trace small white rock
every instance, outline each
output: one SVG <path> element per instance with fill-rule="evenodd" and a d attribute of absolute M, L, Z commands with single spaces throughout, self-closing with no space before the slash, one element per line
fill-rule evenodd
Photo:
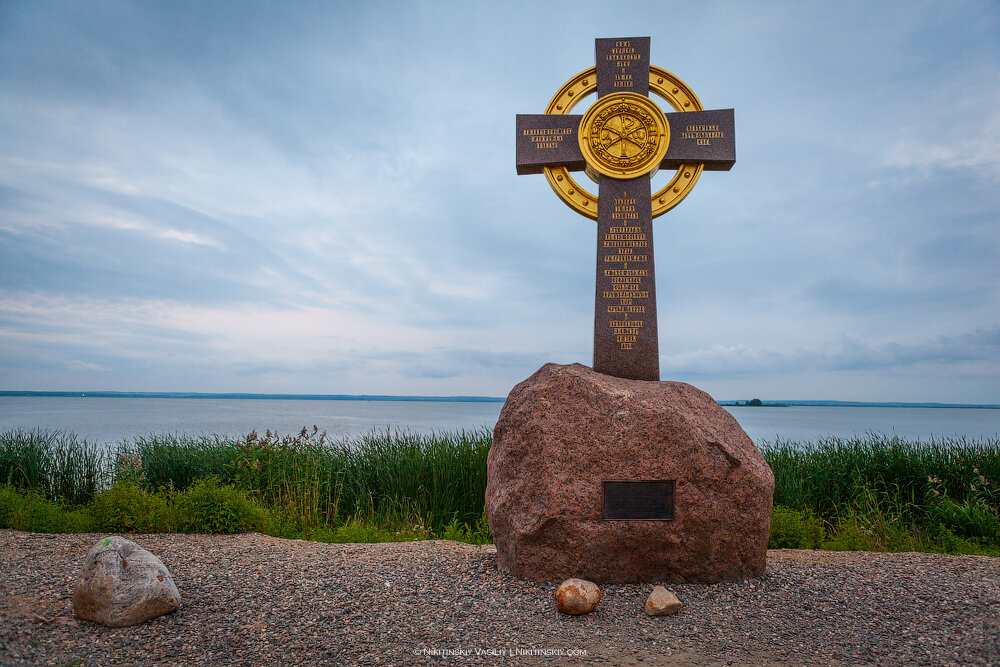
<path fill-rule="evenodd" d="M 153 554 L 130 541 L 119 537 L 107 537 L 98 542 L 89 552 L 83 569 L 75 587 L 73 599 L 75 616 L 113 627 L 123 627 L 137 624 L 176 610 L 180 605 L 180 595 L 166 566 Z"/>
<path fill-rule="evenodd" d="M 662 586 L 656 586 L 649 596 L 645 604 L 644 609 L 645 613 L 650 616 L 662 616 L 675 614 L 681 610 L 682 604 L 673 592 L 666 589 Z"/>
<path fill-rule="evenodd" d="M 593 611 L 597 606 L 601 598 L 601 591 L 595 583 L 577 578 L 572 578 L 562 582 L 555 594 L 558 610 L 564 613 L 574 615 L 581 615 Z"/>

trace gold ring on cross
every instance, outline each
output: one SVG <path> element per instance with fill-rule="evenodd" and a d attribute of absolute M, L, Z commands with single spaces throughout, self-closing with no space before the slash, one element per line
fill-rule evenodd
<path fill-rule="evenodd" d="M 596 220 L 598 215 L 598 197 L 581 188 L 565 167 L 546 167 L 543 170 L 550 185 L 559 197 L 576 212 Z M 659 67 L 649 66 L 649 91 L 658 95 L 679 112 L 704 110 L 701 103 L 692 90 L 677 76 Z M 651 196 L 653 218 L 661 215 L 679 204 L 692 190 L 704 167 L 701 163 L 683 163 L 668 184 Z M 590 67 L 572 78 L 557 91 L 546 108 L 545 114 L 568 114 L 580 100 L 597 89 L 596 67 Z M 601 160 L 585 152 L 589 176 L 596 181 L 598 172 L 613 176 L 614 165 L 600 165 Z"/>

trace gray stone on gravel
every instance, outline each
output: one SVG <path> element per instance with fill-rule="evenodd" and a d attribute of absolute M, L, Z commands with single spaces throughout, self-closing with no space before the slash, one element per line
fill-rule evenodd
<path fill-rule="evenodd" d="M 112 627 L 131 626 L 173 612 L 179 608 L 181 599 L 172 577 L 166 567 L 156 556 L 134 543 L 121 537 L 106 537 L 91 548 L 74 590 L 73 603 L 76 616 Z"/>

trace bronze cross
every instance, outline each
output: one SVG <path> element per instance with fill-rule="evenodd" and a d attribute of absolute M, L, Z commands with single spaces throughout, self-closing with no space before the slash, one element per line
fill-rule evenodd
<path fill-rule="evenodd" d="M 578 74 L 555 95 L 546 114 L 518 114 L 516 122 L 516 168 L 518 174 L 545 173 L 551 186 L 571 208 L 597 221 L 597 246 L 593 370 L 622 378 L 659 381 L 659 370 L 652 219 L 678 203 L 690 191 L 702 170 L 730 170 L 735 162 L 734 114 L 732 109 L 705 111 L 687 85 L 668 72 L 649 65 L 650 37 L 596 39 L 596 67 Z M 650 178 L 660 168 L 679 170 L 667 187 L 652 196 Z M 576 184 L 568 173 L 584 171 L 599 184 L 599 197 L 590 195 Z M 584 116 L 567 114 L 577 100 L 596 89 L 597 100 Z M 678 112 L 664 115 L 647 95 L 652 90 L 666 99 Z"/>

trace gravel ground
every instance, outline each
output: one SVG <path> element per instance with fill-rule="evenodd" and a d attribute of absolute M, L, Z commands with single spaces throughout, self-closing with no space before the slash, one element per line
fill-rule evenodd
<path fill-rule="evenodd" d="M 766 576 L 729 585 L 671 585 L 685 606 L 677 616 L 649 618 L 641 610 L 652 585 L 606 585 L 600 607 L 590 615 L 572 618 L 555 611 L 554 586 L 518 581 L 497 571 L 493 549 L 446 541 L 331 545 L 262 536 L 142 535 L 131 538 L 158 556 L 170 570 L 183 599 L 180 611 L 136 627 L 113 629 L 72 618 L 72 589 L 88 550 L 103 534 L 42 535 L 4 530 L 0 532 L 0 664 L 106 665 L 131 664 L 335 664 L 581 664 L 629 665 L 824 664 L 1000 664 L 1000 558 L 989 557 L 770 550 Z"/>

